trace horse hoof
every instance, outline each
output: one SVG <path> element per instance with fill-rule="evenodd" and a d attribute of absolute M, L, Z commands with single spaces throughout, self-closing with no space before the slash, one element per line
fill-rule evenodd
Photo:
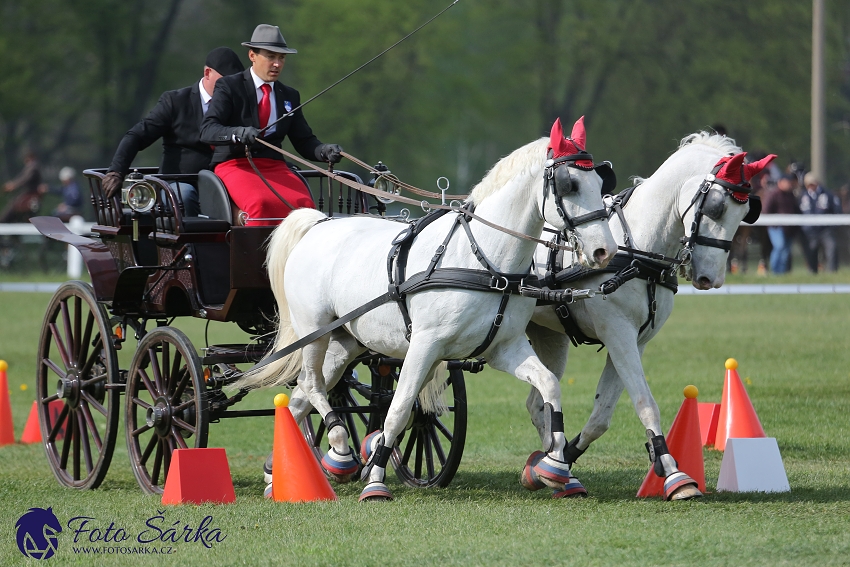
<path fill-rule="evenodd" d="M 702 496 L 703 495 L 698 488 L 698 483 L 684 472 L 679 471 L 672 474 L 665 479 L 664 490 L 665 500 L 669 501 L 678 500 L 686 500 Z"/>
<path fill-rule="evenodd" d="M 559 490 L 573 478 L 570 472 L 570 464 L 564 461 L 559 461 L 547 455 L 546 455 L 532 468 L 541 482 L 552 489 Z"/>
<path fill-rule="evenodd" d="M 587 491 L 585 488 L 576 477 L 571 477 L 561 490 L 553 490 L 552 499 L 588 497 Z"/>
<path fill-rule="evenodd" d="M 376 430 L 366 436 L 361 443 L 360 453 L 363 463 L 367 463 L 377 445 L 377 440 L 379 439 L 381 432 L 380 430 Z"/>
<path fill-rule="evenodd" d="M 273 454 L 270 454 L 266 460 L 263 466 L 264 476 L 264 481 L 268 486 L 272 481 L 272 468 Z"/>
<path fill-rule="evenodd" d="M 322 458 L 321 465 L 331 479 L 341 483 L 346 483 L 350 481 L 352 477 L 360 469 L 360 464 L 354 456 L 354 452 L 350 449 L 347 455 L 340 455 L 335 449 L 331 448 Z"/>
<path fill-rule="evenodd" d="M 543 457 L 545 457 L 545 453 L 541 451 L 536 451 L 530 455 L 521 473 L 520 482 L 522 486 L 531 491 L 535 491 L 546 487 L 546 485 L 541 482 L 534 470 L 534 468 Z"/>
<path fill-rule="evenodd" d="M 359 497 L 359 502 L 370 501 L 393 501 L 393 496 L 389 490 L 383 482 L 375 481 L 369 483 L 362 491 Z"/>
<path fill-rule="evenodd" d="M 264 491 L 264 498 L 269 499 L 273 499 L 273 486 L 271 482 L 269 482 L 265 488 Z"/>

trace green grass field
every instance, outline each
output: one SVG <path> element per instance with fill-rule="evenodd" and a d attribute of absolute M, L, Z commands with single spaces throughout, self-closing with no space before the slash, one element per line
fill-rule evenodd
<path fill-rule="evenodd" d="M 358 505 L 359 483 L 335 486 L 341 501 L 334 503 L 287 505 L 263 500 L 260 467 L 272 444 L 272 418 L 247 418 L 211 425 L 209 446 L 226 447 L 238 500 L 234 505 L 163 507 L 156 498 L 143 496 L 132 477 L 122 431 L 109 473 L 100 490 L 78 493 L 60 488 L 48 467 L 41 445 L 0 447 L 0 565 L 36 564 L 20 555 L 15 542 L 15 522 L 29 507 L 52 507 L 64 527 L 73 516 L 86 516 L 103 531 L 111 523 L 135 534 L 145 529 L 145 521 L 162 513 L 159 526 L 197 526 L 207 515 L 227 539 L 208 549 L 197 543 L 174 543 L 172 556 L 117 554 L 97 557 L 74 553 L 73 531 L 62 532 L 58 552 L 47 564 L 64 565 L 608 565 L 798 565 L 850 563 L 850 307 L 847 295 L 679 297 L 670 321 L 646 351 L 643 361 L 666 428 L 673 421 L 686 384 L 698 385 L 701 401 L 720 401 L 726 357 L 735 357 L 765 431 L 778 440 L 792 491 L 785 494 L 710 493 L 700 500 L 674 503 L 634 498 L 649 464 L 643 445 L 646 437 L 626 395 L 621 399 L 610 431 L 589 449 L 574 469 L 592 496 L 581 500 L 550 500 L 548 491 L 528 492 L 517 483 L 525 458 L 540 445 L 523 405 L 528 388 L 512 378 L 489 370 L 468 377 L 469 432 L 461 468 L 449 488 L 418 491 L 404 487 L 391 475 L 388 483 L 397 498 L 394 503 Z M 34 397 L 35 349 L 48 294 L 0 293 L 0 358 L 9 361 L 9 384 L 16 431 L 19 437 Z M 591 409 L 594 389 L 606 355 L 588 347 L 574 350 L 563 382 L 566 431 L 570 437 L 580 430 Z M 722 453 L 705 451 L 708 491 L 716 485 Z M 236 326 L 211 326 L 211 341 L 242 340 Z M 178 326 L 200 345 L 204 332 L 199 320 L 182 320 Z M 271 407 L 272 392 L 249 395 L 242 407 Z"/>

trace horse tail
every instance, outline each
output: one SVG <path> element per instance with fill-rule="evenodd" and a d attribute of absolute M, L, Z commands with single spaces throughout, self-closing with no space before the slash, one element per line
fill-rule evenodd
<path fill-rule="evenodd" d="M 448 363 L 442 360 L 435 368 L 420 392 L 418 397 L 422 411 L 429 414 L 440 415 L 448 411 L 448 406 L 444 398 L 444 393 L 447 386 L 447 381 L 446 377 L 448 370 Z"/>
<path fill-rule="evenodd" d="M 268 241 L 266 264 L 272 291 L 277 301 L 278 319 L 278 329 L 274 345 L 268 355 L 280 350 L 299 339 L 291 324 L 289 308 L 284 287 L 284 273 L 288 258 L 295 247 L 312 227 L 327 216 L 315 209 L 303 208 L 294 211 L 273 231 Z M 256 370 L 250 370 L 234 383 L 234 387 L 251 389 L 275 386 L 288 383 L 295 379 L 300 372 L 302 361 L 301 348 L 294 352 Z"/>

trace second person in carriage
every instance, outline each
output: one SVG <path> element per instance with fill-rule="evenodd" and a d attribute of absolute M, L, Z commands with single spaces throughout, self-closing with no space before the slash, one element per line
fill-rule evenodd
<path fill-rule="evenodd" d="M 308 189 L 300 178 L 289 169 L 282 155 L 255 141 L 259 138 L 279 148 L 287 135 L 299 154 L 307 159 L 335 163 L 340 162 L 342 148 L 335 144 L 324 144 L 314 135 L 301 110 L 299 91 L 278 82 L 287 54 L 298 53 L 288 46 L 277 26 L 262 24 L 255 28 L 251 40 L 241 44 L 249 49 L 250 68 L 242 73 L 219 79 L 209 109 L 201 125 L 200 141 L 216 146 L 211 165 L 224 183 L 234 203 L 247 214 L 247 226 L 277 224 L 295 208 L 313 207 L 314 203 Z M 246 145 L 257 168 L 274 191 L 257 174 L 246 156 Z"/>

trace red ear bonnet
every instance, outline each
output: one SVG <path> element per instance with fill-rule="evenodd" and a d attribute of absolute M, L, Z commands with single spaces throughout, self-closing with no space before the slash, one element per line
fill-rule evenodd
<path fill-rule="evenodd" d="M 744 170 L 743 162 L 747 152 L 743 152 L 730 157 L 725 157 L 720 159 L 714 166 L 722 164 L 724 165 L 718 172 L 715 177 L 733 185 L 748 185 L 748 181 L 743 178 Z M 732 195 L 737 201 L 743 203 L 747 201 L 749 197 L 749 193 L 739 192 L 733 192 Z"/>
<path fill-rule="evenodd" d="M 744 174 L 746 179 L 750 180 L 757 175 L 778 156 L 774 154 L 771 154 L 756 162 L 744 165 Z"/>
<path fill-rule="evenodd" d="M 583 116 L 575 122 L 570 138 L 564 138 L 562 127 L 559 117 L 554 123 L 550 133 L 550 140 L 548 148 L 553 152 L 552 159 L 569 155 L 573 155 L 585 150 L 586 138 L 586 133 L 584 127 L 584 118 Z M 593 164 L 592 160 L 577 160 L 576 165 L 583 168 L 593 168 Z"/>

